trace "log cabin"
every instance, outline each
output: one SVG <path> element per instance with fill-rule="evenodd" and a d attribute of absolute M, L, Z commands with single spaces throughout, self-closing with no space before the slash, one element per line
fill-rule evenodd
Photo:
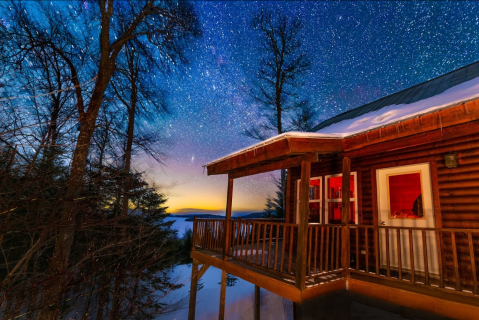
<path fill-rule="evenodd" d="M 228 183 L 225 219 L 194 219 L 192 255 L 193 262 L 189 312 L 189 320 L 195 319 L 196 283 L 210 265 L 223 270 L 218 319 L 224 319 L 226 274 L 230 273 L 255 285 L 255 319 L 259 319 L 259 287 L 293 301 L 295 319 L 307 319 L 303 307 L 308 300 L 341 290 L 441 316 L 459 319 L 479 319 L 478 265 L 479 250 L 479 61 L 433 79 L 335 116 L 321 123 L 308 132 L 299 133 L 293 132 L 285 133 L 231 154 L 206 165 L 208 175 L 227 175 Z M 263 219 L 244 220 L 231 218 L 234 179 L 281 169 L 287 170 L 285 218 L 281 220 Z"/>

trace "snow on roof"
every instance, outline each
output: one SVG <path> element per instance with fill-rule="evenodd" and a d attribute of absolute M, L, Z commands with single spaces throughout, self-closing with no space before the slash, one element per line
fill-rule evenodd
<path fill-rule="evenodd" d="M 281 134 L 242 149 L 234 152 L 223 157 L 210 162 L 205 166 L 208 166 L 217 163 L 234 156 L 248 151 L 257 149 L 273 143 L 276 141 L 286 138 L 298 138 L 321 139 L 341 139 L 342 137 L 341 135 L 335 134 L 318 133 L 310 132 L 287 132 L 282 134 Z"/>
<path fill-rule="evenodd" d="M 468 101 L 479 98 L 479 77 L 473 79 L 452 87 L 441 93 L 425 99 L 408 104 L 394 104 L 384 107 L 379 110 L 368 112 L 358 117 L 337 122 L 319 130 L 318 133 L 329 134 L 333 134 L 337 136 L 346 137 L 354 135 L 411 118 L 443 109 Z"/>

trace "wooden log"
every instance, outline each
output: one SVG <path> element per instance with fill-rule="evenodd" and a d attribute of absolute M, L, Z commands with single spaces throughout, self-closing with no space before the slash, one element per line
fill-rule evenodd
<path fill-rule="evenodd" d="M 299 214 L 298 235 L 297 239 L 296 262 L 296 286 L 301 290 L 305 290 L 306 264 L 306 254 L 308 226 L 309 204 L 309 189 L 311 169 L 311 162 L 303 162 L 301 164 L 301 190 L 299 208 Z"/>
<path fill-rule="evenodd" d="M 348 224 L 350 220 L 350 182 L 351 162 L 350 158 L 344 156 L 342 166 L 342 199 L 341 222 L 343 224 Z M 342 252 L 346 252 L 346 247 L 342 247 Z"/>
<path fill-rule="evenodd" d="M 225 318 L 225 303 L 226 285 L 227 273 L 226 271 L 222 271 L 221 281 L 220 294 L 219 314 L 218 319 L 220 320 L 224 320 Z"/>
<path fill-rule="evenodd" d="M 194 320 L 195 318 L 196 299 L 197 289 L 197 285 L 198 277 L 197 279 L 198 271 L 198 260 L 193 259 L 192 266 L 192 270 L 190 287 L 189 308 L 188 316 L 188 320 Z"/>

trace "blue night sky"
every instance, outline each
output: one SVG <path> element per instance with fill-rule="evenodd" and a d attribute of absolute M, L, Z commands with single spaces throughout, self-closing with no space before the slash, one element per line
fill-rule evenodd
<path fill-rule="evenodd" d="M 479 2 L 391 2 L 383 1 L 357 2 L 309 1 L 259 2 L 210 1 L 206 2 L 194 2 L 199 17 L 203 35 L 190 46 L 187 55 L 191 64 L 166 79 L 162 85 L 167 92 L 172 116 L 158 123 L 159 130 L 165 130 L 172 143 L 167 152 L 169 156 L 164 167 L 144 158 L 137 167 L 148 172 L 152 181 L 164 187 L 169 199 L 170 212 L 176 212 L 188 208 L 224 210 L 226 199 L 226 176 L 208 177 L 202 166 L 211 161 L 257 142 L 241 134 L 259 119 L 258 107 L 248 93 L 254 85 L 254 76 L 258 68 L 259 56 L 256 33 L 250 26 L 251 17 L 263 8 L 302 18 L 304 23 L 303 48 L 310 56 L 312 66 L 303 88 L 298 92 L 302 98 L 308 98 L 319 111 L 318 123 L 329 117 L 445 73 L 479 59 Z M 263 209 L 266 196 L 274 192 L 271 173 L 239 179 L 235 185 L 233 209 L 254 211 Z"/>

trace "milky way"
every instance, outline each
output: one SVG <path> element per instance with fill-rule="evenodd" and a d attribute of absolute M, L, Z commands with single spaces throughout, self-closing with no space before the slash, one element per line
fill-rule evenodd
<path fill-rule="evenodd" d="M 179 184 L 167 190 L 172 211 L 182 208 L 224 208 L 226 192 L 226 177 L 207 177 L 202 166 L 210 161 L 256 142 L 242 135 L 245 129 L 259 120 L 258 106 L 253 102 L 249 93 L 254 84 L 255 73 L 258 68 L 259 55 L 256 34 L 250 26 L 251 17 L 263 8 L 302 18 L 304 23 L 303 48 L 312 59 L 312 66 L 299 95 L 310 100 L 319 111 L 318 123 L 331 116 L 427 80 L 479 59 L 479 4 L 472 2 L 391 2 L 381 1 L 359 2 L 229 2 L 194 2 L 200 21 L 203 35 L 189 47 L 187 55 L 191 63 L 181 71 L 165 79 L 163 85 L 168 94 L 172 117 L 158 123 L 174 143 L 167 151 L 170 156 L 164 169 L 154 164 L 146 168 L 153 180 L 163 185 Z M 261 209 L 267 194 L 275 191 L 269 174 L 245 179 L 236 185 L 234 208 L 248 210 Z"/>

